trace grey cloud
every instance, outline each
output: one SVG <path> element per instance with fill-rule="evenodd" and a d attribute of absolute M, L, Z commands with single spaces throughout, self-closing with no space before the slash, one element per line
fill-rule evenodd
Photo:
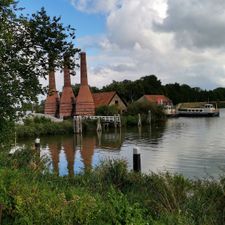
<path fill-rule="evenodd" d="M 159 30 L 158 31 L 170 32 L 174 33 L 175 37 L 176 44 L 180 47 L 184 46 L 190 48 L 214 48 L 225 47 L 225 1 L 223 0 L 184 0 L 168 0 L 168 7 L 167 16 L 162 24 L 155 24 L 154 28 Z"/>

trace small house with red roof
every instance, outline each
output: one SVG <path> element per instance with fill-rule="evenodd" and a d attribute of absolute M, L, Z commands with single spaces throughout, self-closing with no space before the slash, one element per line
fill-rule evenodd
<path fill-rule="evenodd" d="M 120 97 L 116 91 L 113 91 L 109 92 L 105 92 L 93 93 L 92 95 L 94 100 L 95 108 L 97 108 L 101 106 L 110 106 L 114 105 L 122 112 L 127 110 L 127 105 L 125 101 Z"/>
<path fill-rule="evenodd" d="M 173 105 L 172 101 L 167 97 L 163 95 L 144 95 L 136 101 L 141 102 L 146 102 L 153 103 L 159 105 Z"/>

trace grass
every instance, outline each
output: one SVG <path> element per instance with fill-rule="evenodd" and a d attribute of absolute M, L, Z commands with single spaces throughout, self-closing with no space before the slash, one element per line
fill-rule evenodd
<path fill-rule="evenodd" d="M 58 123 L 53 122 L 48 119 L 44 118 L 39 118 L 35 117 L 34 119 L 27 119 L 24 121 L 24 125 L 17 125 L 16 127 L 16 131 L 17 135 L 19 138 L 30 137 L 34 137 L 48 135 L 66 134 L 70 134 L 73 133 L 73 125 L 71 120 L 66 120 L 62 122 Z"/>
<path fill-rule="evenodd" d="M 224 225 L 224 220 L 225 200 L 224 196 L 225 182 L 224 176 L 217 180 L 200 180 L 194 181 L 177 174 L 173 175 L 167 173 L 146 175 L 128 171 L 127 166 L 125 161 L 106 161 L 101 163 L 98 167 L 91 171 L 81 173 L 73 177 L 60 177 L 54 174 L 50 174 L 45 168 L 46 162 L 37 155 L 33 150 L 26 149 L 11 156 L 1 153 L 0 158 L 0 203 L 4 205 L 2 216 L 2 224 L 67 224 L 135 224 L 139 225 L 143 224 L 156 225 Z"/>

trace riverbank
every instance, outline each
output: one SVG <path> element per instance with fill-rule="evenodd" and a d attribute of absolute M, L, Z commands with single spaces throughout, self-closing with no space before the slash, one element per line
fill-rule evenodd
<path fill-rule="evenodd" d="M 1 154 L 0 163 L 0 202 L 4 207 L 2 213 L 2 225 L 15 224 L 107 224 L 131 224 L 170 225 L 222 225 L 224 221 L 224 214 L 225 204 L 224 197 L 225 179 L 221 178 L 218 180 L 199 180 L 195 181 L 187 179 L 180 175 L 172 175 L 168 173 L 145 175 L 128 171 L 125 161 L 111 161 L 103 162 L 98 167 L 91 171 L 87 171 L 71 177 L 60 177 L 54 174 L 50 174 L 45 168 L 45 164 L 34 151 L 27 149 L 10 156 Z"/>
<path fill-rule="evenodd" d="M 24 124 L 22 125 L 16 125 L 16 134 L 18 138 L 36 137 L 40 136 L 51 135 L 72 134 L 74 133 L 72 119 L 68 120 L 64 120 L 63 122 L 57 123 L 43 117 L 35 117 L 32 119 L 28 119 L 24 120 Z M 121 117 L 121 126 L 124 127 L 133 127 L 138 126 L 138 115 L 127 115 Z M 97 127 L 97 120 L 85 120 L 87 121 L 83 121 L 83 131 L 96 131 Z M 142 120 L 142 125 L 146 125 L 149 124 L 148 117 L 148 116 L 144 114 L 140 116 Z M 159 124 L 165 121 L 163 119 L 157 120 L 153 117 L 152 123 L 155 124 Z M 114 128 L 114 124 L 109 124 L 109 128 L 110 127 Z"/>

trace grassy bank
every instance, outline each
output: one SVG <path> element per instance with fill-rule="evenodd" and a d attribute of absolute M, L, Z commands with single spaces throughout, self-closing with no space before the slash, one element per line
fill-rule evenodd
<path fill-rule="evenodd" d="M 52 122 L 51 120 L 44 118 L 45 117 L 39 118 L 36 117 L 32 119 L 28 119 L 24 120 L 24 124 L 22 125 L 16 125 L 16 133 L 18 138 L 34 137 L 48 135 L 73 134 L 73 125 L 72 120 L 66 120 L 62 122 L 58 123 Z M 138 122 L 138 115 L 136 114 L 134 115 L 125 115 L 121 116 L 121 121 L 122 127 L 132 127 L 137 126 Z M 87 120 L 83 121 L 83 131 L 96 131 L 97 125 L 97 120 Z M 156 117 L 153 113 L 152 122 L 154 124 L 158 124 L 163 122 L 165 118 L 160 117 L 160 118 Z M 142 125 L 147 125 L 149 124 L 148 119 L 148 115 L 146 114 L 142 114 L 141 117 L 142 121 Z M 110 127 L 114 127 L 114 126 L 113 122 L 110 126 Z"/>
<path fill-rule="evenodd" d="M 17 125 L 16 127 L 16 131 L 17 135 L 19 138 L 30 137 L 34 137 L 46 135 L 68 134 L 72 134 L 73 132 L 73 125 L 71 120 L 66 120 L 62 122 L 58 123 L 52 122 L 50 120 L 43 117 L 39 118 L 36 117 L 32 119 L 28 119 L 24 120 L 24 125 Z"/>
<path fill-rule="evenodd" d="M 220 225 L 224 224 L 225 199 L 224 197 L 225 179 L 215 180 L 195 181 L 189 180 L 180 175 L 162 174 L 156 174 L 144 175 L 127 171 L 126 163 L 123 161 L 112 161 L 104 162 L 98 167 L 92 171 L 72 177 L 59 177 L 44 170 L 44 164 L 33 151 L 31 155 L 31 150 L 25 150 L 13 156 L 4 156 L 4 160 L 0 159 L 0 203 L 4 205 L 2 216 L 2 224 L 61 224 L 135 224 L 139 225 L 143 224 L 158 225 Z"/>

